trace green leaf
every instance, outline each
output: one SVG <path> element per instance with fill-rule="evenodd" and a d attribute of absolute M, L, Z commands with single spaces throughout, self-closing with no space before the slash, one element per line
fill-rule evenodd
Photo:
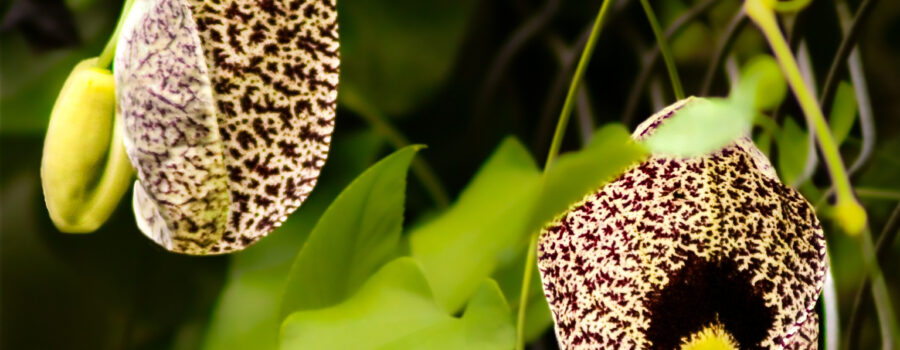
<path fill-rule="evenodd" d="M 495 282 L 486 279 L 471 299 L 462 317 L 456 318 L 446 313 L 433 299 L 424 275 L 414 259 L 403 257 L 386 264 L 361 287 L 357 293 L 344 302 L 328 308 L 294 312 L 283 322 L 281 330 L 281 349 L 510 349 L 513 345 L 515 332 L 507 303 Z"/>
<path fill-rule="evenodd" d="M 778 172 L 781 178 L 782 182 L 792 187 L 798 187 L 797 179 L 803 174 L 808 154 L 808 140 L 807 133 L 798 126 L 791 117 L 787 117 L 779 133 L 776 137 L 778 149 Z"/>
<path fill-rule="evenodd" d="M 695 98 L 658 127 L 656 131 L 642 143 L 654 153 L 659 153 L 685 157 L 694 157 L 715 151 L 725 146 L 734 140 L 749 133 L 754 114 L 753 106 L 748 104 L 741 98 L 731 98 L 727 99 L 715 98 L 706 99 L 700 98 Z"/>
<path fill-rule="evenodd" d="M 835 94 L 834 100 L 829 117 L 829 125 L 836 144 L 840 145 L 845 141 L 851 130 L 857 113 L 857 102 L 852 85 L 846 81 L 842 81 L 839 85 Z"/>
<path fill-rule="evenodd" d="M 294 261 L 289 274 L 282 300 L 281 315 L 286 315 L 293 311 L 320 308 L 336 304 L 350 295 L 379 267 L 395 253 L 402 227 L 407 171 L 415 153 L 423 146 L 408 146 L 379 161 L 356 179 L 338 196 L 321 217 Z"/>
<path fill-rule="evenodd" d="M 596 131 L 590 144 L 582 150 L 563 154 L 545 173 L 540 197 L 531 216 L 533 225 L 529 228 L 535 230 L 563 212 L 590 192 L 596 190 L 619 174 L 628 166 L 646 157 L 646 151 L 638 144 L 632 141 L 626 128 L 620 124 L 609 124 Z"/>
<path fill-rule="evenodd" d="M 476 1 L 472 0 L 442 1 L 393 0 L 385 1 L 349 1 L 338 1 L 341 38 L 341 79 L 338 96 L 341 104 L 357 111 L 361 108 L 360 104 L 368 105 L 389 116 L 407 113 L 432 95 L 439 86 L 448 76 L 455 60 Z"/>
<path fill-rule="evenodd" d="M 496 266 L 503 260 L 509 261 L 516 253 L 525 236 L 525 227 L 540 180 L 540 172 L 525 147 L 513 138 L 506 138 L 481 169 L 451 208 L 435 219 L 413 230 L 410 235 L 411 255 L 420 262 L 438 301 L 447 311 L 452 312 L 460 308 L 483 280 L 492 274 Z"/>
<path fill-rule="evenodd" d="M 342 137 L 338 135 L 333 143 L 331 154 L 315 190 L 299 209 L 278 229 L 263 240 L 245 250 L 233 255 L 228 280 L 222 291 L 215 307 L 205 336 L 203 349 L 211 350 L 226 349 L 276 349 L 278 339 L 278 331 L 281 320 L 279 303 L 292 262 L 318 219 L 341 190 L 345 187 L 372 162 L 383 140 L 371 130 Z"/>
<path fill-rule="evenodd" d="M 771 110 L 779 106 L 786 95 L 787 91 L 787 85 L 777 61 L 770 55 L 762 54 L 753 57 L 743 66 L 741 77 L 741 89 L 747 89 L 748 95 L 754 97 L 754 105 L 757 110 Z"/>
<path fill-rule="evenodd" d="M 610 180 L 620 171 L 645 155 L 642 148 L 630 140 L 628 133 L 622 125 L 605 126 L 596 132 L 590 145 L 583 150 L 563 155 L 546 174 L 542 175 L 524 147 L 514 139 L 506 139 L 485 164 L 454 205 L 439 217 L 413 231 L 410 235 L 411 255 L 420 261 L 438 302 L 448 311 L 452 312 L 460 308 L 476 289 L 483 279 L 493 274 L 497 269 L 518 261 L 514 258 L 520 255 L 529 234 L 593 190 Z"/>

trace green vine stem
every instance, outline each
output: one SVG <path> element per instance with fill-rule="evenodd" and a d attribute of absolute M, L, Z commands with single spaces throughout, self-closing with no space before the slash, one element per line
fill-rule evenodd
<path fill-rule="evenodd" d="M 662 32 L 660 25 L 654 13 L 652 8 L 647 0 L 640 0 L 642 6 L 646 14 L 647 18 L 656 38 L 661 54 L 663 58 L 669 75 L 675 98 L 678 100 L 684 99 L 684 92 L 678 75 L 673 56 L 669 47 L 666 39 Z"/>
<path fill-rule="evenodd" d="M 817 102 L 802 78 L 799 69 L 786 41 L 779 30 L 772 7 L 766 4 L 765 0 L 746 0 L 744 6 L 748 15 L 762 31 L 771 46 L 792 90 L 797 98 L 811 128 L 815 129 L 816 137 L 837 194 L 837 203 L 834 208 L 836 221 L 846 232 L 857 235 L 862 234 L 861 243 L 865 269 L 871 276 L 872 292 L 876 306 L 884 348 L 889 350 L 893 345 L 893 338 L 897 331 L 897 327 L 885 281 L 877 260 L 875 250 L 866 220 L 866 213 L 853 194 L 852 189 L 832 135 Z"/>
<path fill-rule="evenodd" d="M 575 103 L 578 89 L 592 55 L 603 24 L 606 19 L 611 1 L 604 0 L 596 18 L 590 35 L 580 58 L 569 87 L 558 121 L 544 167 L 544 173 L 552 165 L 560 149 L 567 125 Z M 524 330 L 527 312 L 528 298 L 530 283 L 536 259 L 536 247 L 539 233 L 532 233 L 529 241 L 522 281 L 522 285 L 517 313 L 516 344 L 516 349 L 520 350 L 524 349 Z"/>
<path fill-rule="evenodd" d="M 114 58 L 118 39 L 122 27 L 127 17 L 134 2 L 134 0 L 126 0 L 123 7 L 112 36 L 111 36 L 97 60 L 97 68 L 107 69 L 111 65 Z"/>
<path fill-rule="evenodd" d="M 763 0 L 746 0 L 745 9 L 749 17 L 755 22 L 769 42 L 792 90 L 800 104 L 810 127 L 814 129 L 819 146 L 824 156 L 826 166 L 836 189 L 837 199 L 838 222 L 847 232 L 855 235 L 861 233 L 866 223 L 866 213 L 853 195 L 852 188 L 829 127 L 817 102 L 804 81 L 799 70 L 797 63 L 779 29 L 772 9 L 765 4 Z"/>
<path fill-rule="evenodd" d="M 879 321 L 880 331 L 882 338 L 882 348 L 886 350 L 894 349 L 895 337 L 898 337 L 898 330 L 896 317 L 893 313 L 893 307 L 890 298 L 890 294 L 888 289 L 882 272 L 879 266 L 875 245 L 872 240 L 868 227 L 867 226 L 862 238 L 862 249 L 864 253 L 864 271 L 869 271 L 869 277 L 871 281 L 872 288 L 872 295 L 876 308 L 876 313 Z"/>
<path fill-rule="evenodd" d="M 864 297 L 872 292 L 871 284 L 865 280 L 858 289 L 855 297 L 847 328 L 847 344 L 846 348 L 853 349 L 857 347 L 859 330 L 861 323 L 863 305 L 868 299 Z M 882 230 L 875 247 L 875 257 L 879 263 L 883 262 L 893 243 L 900 231 L 900 204 L 898 204 L 893 211 Z M 888 348 L 887 342 L 883 347 Z M 868 280 L 868 276 L 864 279 Z"/>
<path fill-rule="evenodd" d="M 795 12 L 800 10 L 806 7 L 813 0 L 790 0 L 786 1 L 772 0 L 765 0 L 765 4 L 774 10 L 778 12 Z"/>

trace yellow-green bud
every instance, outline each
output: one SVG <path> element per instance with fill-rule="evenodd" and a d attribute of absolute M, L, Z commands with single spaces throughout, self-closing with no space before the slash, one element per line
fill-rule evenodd
<path fill-rule="evenodd" d="M 44 145 L 41 168 L 42 186 L 46 204 L 52 221 L 60 231 L 71 233 L 86 233 L 96 230 L 106 221 L 128 188 L 132 170 L 125 153 L 120 127 L 115 121 L 115 85 L 113 76 L 110 70 L 96 67 L 96 57 L 82 61 L 76 65 L 64 84 L 52 111 Z"/>
<path fill-rule="evenodd" d="M 786 95 L 787 89 L 787 85 L 777 62 L 772 56 L 766 55 L 759 55 L 752 58 L 744 65 L 741 77 L 741 82 L 756 85 L 753 92 L 755 108 L 759 110 L 772 110 L 781 104 Z"/>
<path fill-rule="evenodd" d="M 863 207 L 854 199 L 839 199 L 837 204 L 833 207 L 833 216 L 839 226 L 848 234 L 852 236 L 857 236 L 864 230 L 867 220 L 867 215 Z"/>

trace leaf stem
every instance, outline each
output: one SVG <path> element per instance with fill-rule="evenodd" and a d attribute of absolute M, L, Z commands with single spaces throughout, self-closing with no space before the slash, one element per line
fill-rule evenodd
<path fill-rule="evenodd" d="M 544 167 L 545 174 L 553 163 L 559 152 L 571 112 L 574 107 L 579 86 L 593 53 L 598 38 L 608 13 L 609 7 L 612 1 L 604 0 L 596 18 L 590 35 L 582 53 L 575 71 L 561 111 Z M 536 262 L 536 247 L 539 233 L 533 233 L 530 238 L 526 254 L 526 259 L 517 315 L 516 349 L 520 350 L 524 349 L 524 330 L 527 312 L 528 299 L 531 276 Z"/>
<path fill-rule="evenodd" d="M 97 68 L 107 69 L 111 65 L 114 58 L 118 39 L 120 32 L 134 2 L 134 0 L 126 0 L 122 8 L 122 10 L 113 33 L 98 58 L 97 63 Z"/>
<path fill-rule="evenodd" d="M 647 0 L 640 0 L 642 6 L 646 14 L 649 23 L 653 31 L 665 63 L 669 75 L 675 98 L 678 100 L 684 99 L 684 94 L 683 90 L 674 61 L 674 59 L 665 37 L 662 32 L 660 25 L 654 13 L 652 8 Z"/>

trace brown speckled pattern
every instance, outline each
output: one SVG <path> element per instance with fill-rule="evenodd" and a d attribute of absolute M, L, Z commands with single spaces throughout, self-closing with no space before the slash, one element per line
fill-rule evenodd
<path fill-rule="evenodd" d="M 743 138 L 709 155 L 687 159 L 656 154 L 634 166 L 595 193 L 589 195 L 544 229 L 538 244 L 538 262 L 545 293 L 553 313 L 558 341 L 562 348 L 654 348 L 646 334 L 655 316 L 649 311 L 650 296 L 662 290 L 684 265 L 690 255 L 710 261 L 730 260 L 742 274 L 752 276 L 748 282 L 773 317 L 763 340 L 758 344 L 741 344 L 742 348 L 815 348 L 818 323 L 814 309 L 826 273 L 825 244 L 822 230 L 811 206 L 798 192 L 781 184 L 768 161 L 748 138 Z M 677 109 L 694 100 L 687 98 L 654 115 L 636 129 L 632 137 L 639 140 L 648 136 Z"/>
<path fill-rule="evenodd" d="M 119 111 L 126 121 L 126 147 L 140 179 L 135 186 L 134 208 L 139 227 L 146 235 L 171 251 L 189 254 L 218 254 L 243 249 L 278 227 L 309 195 L 325 162 L 334 126 L 339 62 L 336 7 L 334 1 L 268 0 L 137 0 L 120 37 L 115 66 Z"/>

